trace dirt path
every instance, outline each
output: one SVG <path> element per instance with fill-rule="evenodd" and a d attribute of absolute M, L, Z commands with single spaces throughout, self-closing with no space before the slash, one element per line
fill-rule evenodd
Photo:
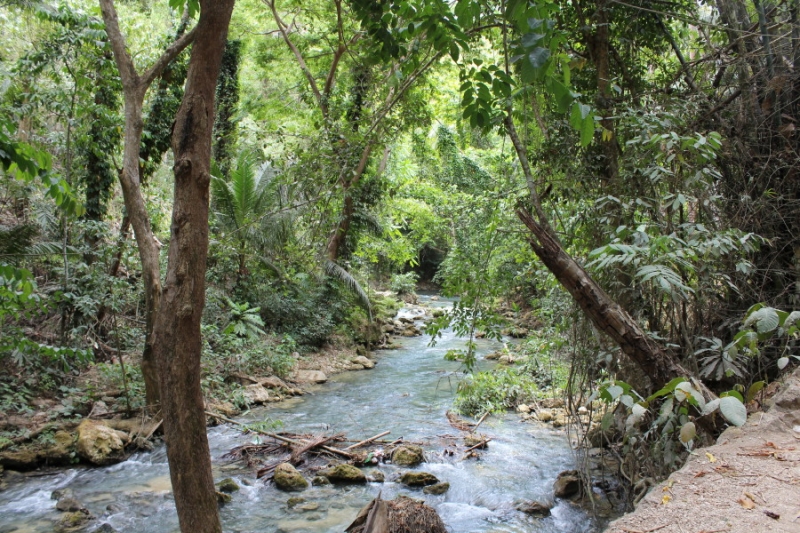
<path fill-rule="evenodd" d="M 767 412 L 753 414 L 742 428 L 730 428 L 723 433 L 714 446 L 697 450 L 682 468 L 656 487 L 644 498 L 635 511 L 611 523 L 605 533 L 751 533 L 774 532 L 800 533 L 800 369 L 789 378 Z"/>

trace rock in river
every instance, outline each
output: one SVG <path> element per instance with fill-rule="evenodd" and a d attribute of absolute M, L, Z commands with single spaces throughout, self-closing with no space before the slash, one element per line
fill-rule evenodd
<path fill-rule="evenodd" d="M 357 364 L 362 366 L 366 369 L 370 369 L 374 368 L 375 364 L 373 361 L 364 356 L 357 356 L 351 360 L 352 363 Z"/>
<path fill-rule="evenodd" d="M 576 470 L 570 470 L 560 472 L 554 484 L 554 496 L 558 498 L 569 498 L 579 493 L 582 487 L 582 480 L 579 474 Z"/>
<path fill-rule="evenodd" d="M 410 472 L 406 472 L 401 476 L 400 481 L 407 486 L 416 487 L 432 485 L 439 483 L 439 479 L 431 473 L 420 471 L 412 471 Z"/>
<path fill-rule="evenodd" d="M 106 465 L 116 463 L 123 459 L 124 446 L 117 432 L 99 421 L 84 419 L 78 427 L 77 451 L 80 457 L 96 465 Z"/>
<path fill-rule="evenodd" d="M 295 375 L 295 379 L 299 382 L 312 383 L 325 383 L 328 379 L 326 375 L 321 371 L 317 370 L 298 370 Z"/>
<path fill-rule="evenodd" d="M 423 462 L 424 460 L 423 452 L 421 447 L 414 445 L 407 445 L 398 447 L 394 450 L 391 457 L 392 461 L 395 465 L 407 467 L 415 466 Z"/>
<path fill-rule="evenodd" d="M 278 488 L 285 491 L 302 491 L 308 487 L 308 482 L 290 463 L 281 463 L 275 468 L 273 480 Z"/>
<path fill-rule="evenodd" d="M 333 483 L 342 484 L 366 483 L 367 481 L 365 474 L 358 468 L 348 464 L 343 463 L 331 468 L 329 468 L 319 472 L 319 475 L 324 476 Z"/>
<path fill-rule="evenodd" d="M 449 482 L 444 482 L 440 483 L 437 483 L 423 488 L 423 493 L 433 495 L 439 495 L 443 494 L 449 490 L 450 486 Z"/>

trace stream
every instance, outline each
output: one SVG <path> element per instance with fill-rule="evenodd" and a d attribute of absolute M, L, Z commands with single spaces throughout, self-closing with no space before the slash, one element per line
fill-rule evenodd
<path fill-rule="evenodd" d="M 225 533 L 342 533 L 366 503 L 379 494 L 387 500 L 402 494 L 423 500 L 436 509 L 452 533 L 572 533 L 597 531 L 599 526 L 584 509 L 559 500 L 548 518 L 534 518 L 514 509 L 519 500 L 549 501 L 552 497 L 552 485 L 558 473 L 576 466 L 564 432 L 535 424 L 522 423 L 516 415 L 489 416 L 478 431 L 492 438 L 487 450 L 481 451 L 479 459 L 460 460 L 460 452 L 451 458 L 442 453 L 448 437 L 461 434 L 449 425 L 444 413 L 451 407 L 460 363 L 443 360 L 446 350 L 464 347 L 465 341 L 446 330 L 435 347 L 429 347 L 430 336 L 395 339 L 400 349 L 376 352 L 377 366 L 373 370 L 343 373 L 332 377 L 328 383 L 312 388 L 310 393 L 275 405 L 253 409 L 238 419 L 246 423 L 278 418 L 288 432 L 322 434 L 345 433 L 349 439 L 360 440 L 390 429 L 389 439 L 424 442 L 428 462 L 416 467 L 450 483 L 450 490 L 442 495 L 427 495 L 393 481 L 401 470 L 389 464 L 364 469 L 367 474 L 378 468 L 385 474 L 386 482 L 354 486 L 312 486 L 302 493 L 284 493 L 256 478 L 253 472 L 223 457 L 229 450 L 257 438 L 228 425 L 208 429 L 215 479 L 233 477 L 241 487 L 230 503 L 220 509 Z M 165 451 L 162 444 L 153 453 L 141 453 L 120 464 L 102 468 L 81 467 L 9 481 L 8 489 L 0 493 L 0 533 L 51 532 L 59 516 L 50 492 L 68 486 L 96 518 L 86 531 L 92 531 L 107 523 L 120 533 L 173 533 L 179 531 L 171 491 Z M 502 345 L 494 341 L 478 340 L 478 359 Z M 289 510 L 287 498 L 300 495 L 307 503 Z M 417 319 L 421 310 L 401 309 L 401 315 Z M 432 306 L 448 306 L 451 302 L 422 299 Z"/>

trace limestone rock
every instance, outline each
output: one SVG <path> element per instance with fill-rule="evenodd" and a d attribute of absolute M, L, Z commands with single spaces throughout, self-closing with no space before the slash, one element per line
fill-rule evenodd
<path fill-rule="evenodd" d="M 75 440 L 74 435 L 66 431 L 60 430 L 54 434 L 55 443 L 44 449 L 41 453 L 41 458 L 45 463 L 53 465 L 58 464 L 70 464 L 75 450 Z"/>
<path fill-rule="evenodd" d="M 124 446 L 118 434 L 111 428 L 99 421 L 84 419 L 78 427 L 77 451 L 80 457 L 96 465 L 106 465 L 116 463 L 123 459 Z"/>
<path fill-rule="evenodd" d="M 550 409 L 557 408 L 565 408 L 565 401 L 561 398 L 546 398 L 539 402 L 542 407 Z"/>
<path fill-rule="evenodd" d="M 240 490 L 239 485 L 231 478 L 226 478 L 222 480 L 217 484 L 217 488 L 220 492 L 227 493 L 231 493 Z"/>
<path fill-rule="evenodd" d="M 246 401 L 250 404 L 262 404 L 270 402 L 272 399 L 268 390 L 261 385 L 257 383 L 244 387 L 243 395 Z"/>
<path fill-rule="evenodd" d="M 399 447 L 394 450 L 391 457 L 392 463 L 399 466 L 408 467 L 416 466 L 424 461 L 424 457 L 422 449 L 418 446 L 414 445 L 405 445 Z"/>
<path fill-rule="evenodd" d="M 300 504 L 306 502 L 305 498 L 297 496 L 292 496 L 294 497 L 290 497 L 287 501 L 287 507 L 291 509 Z"/>
<path fill-rule="evenodd" d="M 576 470 L 570 470 L 559 473 L 554 485 L 554 496 L 558 498 L 569 498 L 576 495 L 581 491 L 582 485 L 582 479 Z"/>
<path fill-rule="evenodd" d="M 358 356 L 350 360 L 355 364 L 361 365 L 366 369 L 370 369 L 374 368 L 375 364 L 373 361 L 364 356 Z"/>
<path fill-rule="evenodd" d="M 401 483 L 413 487 L 432 485 L 439 483 L 439 479 L 437 477 L 430 473 L 422 471 L 412 471 L 410 472 L 405 472 L 400 479 Z"/>
<path fill-rule="evenodd" d="M 529 406 L 524 404 L 521 404 L 517 406 L 517 412 L 522 414 L 526 414 L 530 413 L 531 410 Z"/>
<path fill-rule="evenodd" d="M 59 498 L 56 504 L 56 510 L 64 512 L 75 512 L 83 510 L 83 505 L 74 497 L 71 492 L 66 493 Z"/>
<path fill-rule="evenodd" d="M 487 449 L 488 445 L 486 437 L 482 435 L 473 435 L 471 434 L 464 437 L 464 443 L 466 447 L 470 448 L 478 446 L 478 449 Z"/>
<path fill-rule="evenodd" d="M 343 463 L 319 472 L 319 475 L 326 477 L 330 482 L 338 484 L 347 484 L 366 483 L 367 480 L 365 474 L 358 468 L 348 464 Z"/>
<path fill-rule="evenodd" d="M 539 421 L 544 422 L 548 422 L 552 421 L 554 417 L 552 412 L 550 410 L 546 409 L 542 409 L 538 411 L 537 410 L 536 415 Z"/>
<path fill-rule="evenodd" d="M 223 505 L 229 503 L 233 500 L 232 499 L 231 495 L 223 492 L 217 491 L 215 491 L 216 496 L 218 504 Z"/>
<path fill-rule="evenodd" d="M 311 383 L 325 383 L 328 379 L 326 375 L 322 371 L 316 370 L 297 370 L 295 377 L 296 381 L 300 382 Z"/>
<path fill-rule="evenodd" d="M 275 468 L 273 480 L 278 489 L 286 491 L 302 491 L 308 487 L 308 482 L 290 463 L 282 463 Z"/>
<path fill-rule="evenodd" d="M 331 484 L 330 480 L 327 477 L 323 476 L 315 476 L 312 480 L 312 485 L 316 486 L 320 486 L 329 485 Z"/>
<path fill-rule="evenodd" d="M 385 477 L 384 473 L 378 470 L 374 470 L 376 471 L 371 472 L 368 478 L 371 482 L 383 483 L 385 481 Z"/>
<path fill-rule="evenodd" d="M 443 494 L 449 490 L 450 486 L 449 482 L 440 482 L 442 483 L 437 483 L 423 488 L 423 493 L 433 495 L 439 495 Z"/>

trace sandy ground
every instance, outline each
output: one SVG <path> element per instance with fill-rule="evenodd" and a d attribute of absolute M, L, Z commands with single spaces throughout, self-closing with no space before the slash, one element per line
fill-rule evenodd
<path fill-rule="evenodd" d="M 683 467 L 658 486 L 654 487 L 633 512 L 618 519 L 608 526 L 605 533 L 725 533 L 800 532 L 800 368 L 788 378 L 768 410 L 750 415 L 747 423 L 742 428 L 730 428 L 721 435 L 715 445 L 697 450 Z"/>

